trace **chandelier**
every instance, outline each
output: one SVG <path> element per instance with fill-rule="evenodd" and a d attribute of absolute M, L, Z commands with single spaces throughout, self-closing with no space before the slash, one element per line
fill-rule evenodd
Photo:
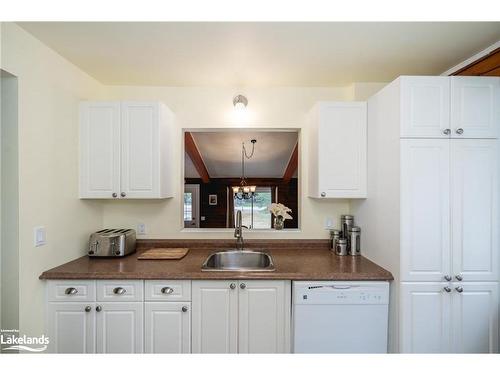
<path fill-rule="evenodd" d="M 249 156 L 245 147 L 244 141 L 242 144 L 242 170 L 240 182 L 239 186 L 233 187 L 234 197 L 240 200 L 246 199 L 250 199 L 254 197 L 256 193 L 256 186 L 249 186 L 246 181 L 245 176 L 245 159 L 249 159 L 253 156 L 254 152 L 255 144 L 257 142 L 256 138 L 251 140 L 252 146 L 252 150 Z"/>

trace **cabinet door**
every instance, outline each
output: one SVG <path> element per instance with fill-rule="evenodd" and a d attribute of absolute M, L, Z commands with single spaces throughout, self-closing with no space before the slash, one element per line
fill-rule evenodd
<path fill-rule="evenodd" d="M 192 281 L 192 349 L 193 353 L 237 353 L 238 317 L 238 292 L 235 281 L 221 280 L 215 281 Z M 234 289 L 230 288 L 233 283 Z"/>
<path fill-rule="evenodd" d="M 498 128 L 500 125 L 500 78 L 496 77 L 451 77 L 451 123 L 452 137 L 459 138 L 496 138 L 498 135 Z"/>
<path fill-rule="evenodd" d="M 454 288 L 463 288 L 461 294 L 454 289 L 452 304 L 453 327 L 452 332 L 453 352 L 458 353 L 496 353 L 498 349 L 498 283 L 455 283 Z"/>
<path fill-rule="evenodd" d="M 449 77 L 423 77 L 401 77 L 401 114 L 401 137 L 406 138 L 449 138 L 449 134 L 445 134 L 445 130 L 450 128 L 450 81 Z"/>
<path fill-rule="evenodd" d="M 65 302 L 53 302 L 48 304 L 48 335 L 50 340 L 49 349 L 50 353 L 95 353 L 95 303 Z"/>
<path fill-rule="evenodd" d="M 113 198 L 115 193 L 119 197 L 120 183 L 120 104 L 116 102 L 83 102 L 80 106 L 80 198 Z"/>
<path fill-rule="evenodd" d="M 367 121 L 366 102 L 338 102 L 334 103 L 322 103 L 319 108 L 319 124 L 317 142 L 317 149 L 312 152 L 318 152 L 318 191 L 312 192 L 314 197 L 321 198 L 366 198 L 367 160 Z"/>
<path fill-rule="evenodd" d="M 98 303 L 96 309 L 101 307 L 101 311 L 96 312 L 96 321 L 97 353 L 143 353 L 143 302 L 109 302 L 107 303 Z"/>
<path fill-rule="evenodd" d="M 145 302 L 145 353 L 191 353 L 191 334 L 190 330 L 191 324 L 191 303 L 187 302 Z"/>
<path fill-rule="evenodd" d="M 121 196 L 125 198 L 158 198 L 160 195 L 160 184 L 159 180 L 160 176 L 160 151 L 159 147 L 160 141 L 160 134 L 159 130 L 160 120 L 160 112 L 159 103 L 151 102 L 122 102 L 122 120 L 121 124 L 122 144 L 121 153 L 122 153 L 121 176 Z"/>
<path fill-rule="evenodd" d="M 450 274 L 451 261 L 450 240 L 450 166 L 450 141 L 446 139 L 402 139 L 401 144 L 401 163 L 400 167 L 401 179 L 401 194 L 400 201 L 401 221 L 400 225 L 401 269 L 401 281 L 443 281 L 445 276 Z"/>
<path fill-rule="evenodd" d="M 403 353 L 443 353 L 450 352 L 451 348 L 451 319 L 450 312 L 452 292 L 448 292 L 443 288 L 447 287 L 452 288 L 448 283 L 402 283 L 400 293 L 400 351 Z"/>
<path fill-rule="evenodd" d="M 498 196 L 499 192 L 498 179 L 498 157 L 496 140 L 476 139 L 464 139 L 462 140 L 453 140 L 451 149 L 452 181 L 452 237 L 453 259 L 453 275 L 462 275 L 464 281 L 479 281 L 498 280 L 498 225 Z"/>
<path fill-rule="evenodd" d="M 290 317 L 291 310 L 290 299 L 291 293 L 289 281 L 250 280 L 239 283 L 239 353 L 290 353 L 289 345 Z"/>

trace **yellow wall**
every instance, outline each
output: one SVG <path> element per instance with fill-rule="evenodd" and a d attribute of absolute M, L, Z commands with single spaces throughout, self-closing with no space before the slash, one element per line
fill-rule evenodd
<path fill-rule="evenodd" d="M 182 186 L 181 129 L 210 127 L 295 128 L 301 129 L 301 165 L 307 165 L 307 141 L 306 113 L 317 100 L 361 100 L 379 88 L 380 84 L 354 84 L 350 86 L 329 88 L 200 88 L 103 86 L 13 23 L 3 23 L 1 32 L 2 44 L 1 68 L 19 77 L 19 196 L 20 204 L 19 227 L 19 262 L 20 326 L 23 333 L 30 335 L 40 334 L 44 328 L 44 283 L 38 280 L 40 272 L 85 254 L 85 249 L 89 233 L 103 227 L 135 227 L 138 222 L 146 223 L 149 238 L 232 238 L 232 232 L 189 233 L 181 232 L 181 206 L 180 193 Z M 93 99 L 161 100 L 176 113 L 176 127 L 174 147 L 174 198 L 160 201 L 91 201 L 78 199 L 78 101 Z M 349 200 L 341 200 L 330 202 L 314 200 L 306 197 L 307 169 L 301 168 L 301 231 L 292 232 L 244 233 L 247 238 L 327 238 L 329 232 L 323 229 L 325 216 L 336 218 L 342 213 L 349 212 Z M 242 123 L 235 121 L 232 115 L 232 97 L 237 93 L 244 93 L 249 99 L 249 118 Z M 44 225 L 47 230 L 47 246 L 35 248 L 33 244 L 33 226 Z"/>
<path fill-rule="evenodd" d="M 38 280 L 38 276 L 45 270 L 83 255 L 89 233 L 102 226 L 102 207 L 100 203 L 78 200 L 78 104 L 80 100 L 102 97 L 104 87 L 13 23 L 1 23 L 2 51 L 1 68 L 18 77 L 18 88 L 19 184 L 19 281 L 20 325 L 21 333 L 33 335 L 43 332 L 44 324 L 44 283 Z M 47 246 L 33 247 L 33 226 L 44 225 L 47 231 Z"/>

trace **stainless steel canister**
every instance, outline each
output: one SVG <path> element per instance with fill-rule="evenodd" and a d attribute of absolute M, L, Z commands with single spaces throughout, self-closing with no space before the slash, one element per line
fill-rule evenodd
<path fill-rule="evenodd" d="M 354 226 L 349 229 L 349 251 L 350 255 L 355 256 L 361 255 L 361 228 L 359 227 Z"/>
<path fill-rule="evenodd" d="M 331 250 L 335 251 L 336 249 L 337 240 L 341 238 L 341 231 L 339 230 L 331 230 L 330 233 L 330 240 L 331 238 L 330 246 Z"/>
<path fill-rule="evenodd" d="M 337 255 L 342 256 L 348 255 L 347 240 L 348 239 L 343 238 L 339 238 L 337 241 L 335 251 Z"/>
<path fill-rule="evenodd" d="M 341 227 L 343 238 L 349 238 L 349 229 L 354 226 L 354 216 L 350 215 L 341 215 Z"/>

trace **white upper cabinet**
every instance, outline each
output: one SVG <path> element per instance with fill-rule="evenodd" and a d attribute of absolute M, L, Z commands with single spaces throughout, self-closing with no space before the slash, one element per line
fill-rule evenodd
<path fill-rule="evenodd" d="M 451 77 L 451 136 L 455 138 L 494 138 L 498 137 L 498 128 L 500 124 L 500 77 Z"/>
<path fill-rule="evenodd" d="M 119 191 L 120 187 L 120 102 L 83 102 L 80 106 L 80 198 L 110 198 Z"/>
<path fill-rule="evenodd" d="M 401 208 L 401 281 L 443 281 L 445 276 L 450 275 L 450 260 L 451 256 L 450 235 L 450 141 L 445 139 L 401 139 L 401 196 L 400 200 Z"/>
<path fill-rule="evenodd" d="M 407 76 L 400 77 L 401 113 L 401 137 L 430 138 L 448 138 L 451 131 L 450 128 L 450 84 L 449 77 L 429 77 L 423 76 L 419 77 Z"/>
<path fill-rule="evenodd" d="M 462 277 L 464 281 L 479 281 L 498 280 L 498 257 L 498 233 L 499 229 L 498 216 L 498 163 L 497 140 L 491 139 L 463 139 L 451 141 L 452 209 L 453 275 Z"/>
<path fill-rule="evenodd" d="M 367 111 L 366 102 L 320 102 L 315 105 L 310 114 L 309 131 L 309 196 L 313 198 L 366 198 L 367 170 Z"/>
<path fill-rule="evenodd" d="M 452 319 L 453 323 L 452 336 L 452 352 L 457 353 L 498 353 L 498 283 L 494 282 L 487 283 L 454 283 L 452 297 Z"/>
<path fill-rule="evenodd" d="M 85 102 L 81 104 L 80 173 L 80 198 L 103 198 L 107 199 L 120 198 L 171 198 L 171 151 L 173 115 L 166 106 L 158 102 Z"/>

